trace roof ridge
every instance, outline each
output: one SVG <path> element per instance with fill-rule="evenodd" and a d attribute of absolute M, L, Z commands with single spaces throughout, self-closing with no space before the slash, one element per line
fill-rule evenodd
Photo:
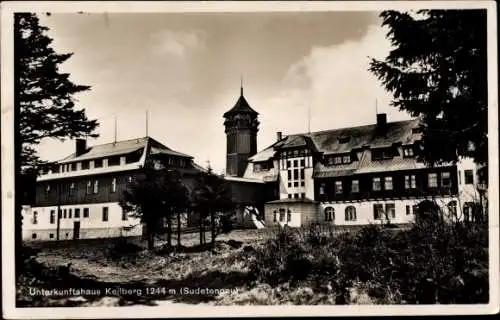
<path fill-rule="evenodd" d="M 93 145 L 89 146 L 87 146 L 87 148 L 98 147 L 109 145 L 111 145 L 119 143 L 127 142 L 135 140 L 150 139 L 154 139 L 148 136 L 144 136 L 146 137 L 133 138 L 125 140 L 120 140 L 115 142 L 111 142 L 100 144 Z"/>
<path fill-rule="evenodd" d="M 300 132 L 301 133 L 295 133 L 286 135 L 286 137 L 293 136 L 305 136 L 309 137 L 313 134 L 315 134 L 327 132 L 339 131 L 347 129 L 363 128 L 364 127 L 376 126 L 376 123 L 372 123 L 374 124 L 360 125 L 361 126 L 344 127 L 333 129 L 328 129 L 316 131 L 308 133 L 304 133 Z M 390 122 L 386 123 L 388 124 L 393 124 L 407 122 L 416 121 L 419 119 L 410 119 L 408 120 L 402 120 Z"/>

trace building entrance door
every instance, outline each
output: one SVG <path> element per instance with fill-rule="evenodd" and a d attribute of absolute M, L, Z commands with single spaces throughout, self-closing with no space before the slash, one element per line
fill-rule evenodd
<path fill-rule="evenodd" d="M 74 221 L 73 240 L 74 239 L 79 239 L 80 235 L 80 221 Z"/>

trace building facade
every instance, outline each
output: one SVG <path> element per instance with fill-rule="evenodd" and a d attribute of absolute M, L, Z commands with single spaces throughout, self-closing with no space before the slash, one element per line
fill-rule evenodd
<path fill-rule="evenodd" d="M 186 179 L 202 170 L 193 161 L 191 156 L 172 150 L 150 137 L 141 138 L 87 147 L 85 140 L 77 139 L 75 153 L 62 160 L 44 167 L 37 180 L 34 206 L 23 208 L 23 239 L 27 241 L 99 238 L 142 235 L 142 227 L 140 219 L 124 212 L 119 204 L 124 190 L 135 180 L 146 161 L 152 161 L 155 166 L 168 166 L 182 172 Z"/>
<path fill-rule="evenodd" d="M 457 163 L 428 167 L 416 158 L 421 136 L 419 120 L 388 122 L 386 114 L 378 114 L 376 124 L 285 136 L 278 132 L 276 143 L 250 157 L 243 177 L 274 184 L 279 199 L 265 202 L 265 225 L 287 225 L 296 227 L 313 223 L 340 225 L 361 225 L 386 222 L 403 225 L 416 220 L 418 210 L 434 203 L 446 214 L 459 219 L 475 219 L 473 209 L 478 200 L 476 165 L 471 159 L 462 159 Z"/>

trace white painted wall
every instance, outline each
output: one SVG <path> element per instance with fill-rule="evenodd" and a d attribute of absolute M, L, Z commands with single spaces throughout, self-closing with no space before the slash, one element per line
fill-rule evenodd
<path fill-rule="evenodd" d="M 479 202 L 479 194 L 477 190 L 477 184 L 478 180 L 477 171 L 477 167 L 472 158 L 461 157 L 457 163 L 457 173 L 459 176 L 459 186 L 458 184 L 459 197 L 462 204 L 466 202 Z M 464 170 L 473 170 L 473 184 L 465 184 L 465 177 Z"/>
<path fill-rule="evenodd" d="M 304 187 L 299 184 L 296 188 L 292 183 L 291 187 L 288 187 L 288 169 L 284 168 L 279 172 L 280 184 L 280 189 L 279 191 L 280 195 L 280 199 L 284 199 L 288 198 L 288 194 L 292 194 L 299 193 L 297 194 L 305 193 L 305 196 L 310 199 L 314 199 L 314 182 L 312 178 L 313 172 L 313 167 L 305 167 L 304 174 Z M 300 160 L 305 160 L 307 165 L 308 161 L 312 164 L 312 156 L 305 157 L 287 158 L 286 161 L 292 161 L 297 160 L 300 164 Z M 300 167 L 299 172 L 300 174 Z"/>
<path fill-rule="evenodd" d="M 403 224 L 413 222 L 415 218 L 415 214 L 413 211 L 413 206 L 426 199 L 422 198 L 420 199 L 391 200 L 377 201 L 368 201 L 349 203 L 326 203 L 322 202 L 320 205 L 321 212 L 318 213 L 319 222 L 326 222 L 324 219 L 325 215 L 324 212 L 327 207 L 333 207 L 335 211 L 335 219 L 331 224 L 340 225 L 356 225 L 379 224 L 387 221 L 385 220 L 374 220 L 373 204 L 383 204 L 384 208 L 386 203 L 393 203 L 395 206 L 395 218 L 389 220 L 395 224 Z M 348 206 L 354 206 L 356 210 L 356 221 L 345 221 L 345 211 Z M 446 212 L 448 212 L 446 207 L 449 202 L 458 199 L 455 197 L 442 197 L 434 200 Z M 406 210 L 406 206 L 410 206 L 410 214 L 407 215 Z"/>
<path fill-rule="evenodd" d="M 111 203 L 106 203 L 79 205 L 64 205 L 59 207 L 62 211 L 66 210 L 66 219 L 63 215 L 60 221 L 60 239 L 72 239 L 73 235 L 74 221 L 80 221 L 80 238 L 97 238 L 106 236 L 119 236 L 122 234 L 125 236 L 136 236 L 142 234 L 142 228 L 139 218 L 134 218 L 129 216 L 127 220 L 122 220 L 122 209 L 116 201 Z M 23 240 L 56 240 L 55 234 L 57 230 L 57 206 L 51 206 L 49 207 L 34 207 L 23 212 Z M 103 207 L 108 207 L 108 221 L 102 221 L 103 215 Z M 50 224 L 50 213 L 52 209 L 56 214 L 54 223 Z M 83 208 L 89 208 L 89 217 L 84 219 L 83 214 Z M 122 228 L 129 226 L 136 226 L 128 232 L 122 232 Z M 75 218 L 74 216 L 76 207 L 80 209 L 80 218 Z M 36 212 L 38 216 L 36 224 L 33 224 L 33 216 Z M 32 239 L 32 233 L 37 233 L 37 239 Z M 50 233 L 54 233 L 54 239 L 49 238 Z M 70 208 L 73 216 L 69 219 L 69 212 Z"/>

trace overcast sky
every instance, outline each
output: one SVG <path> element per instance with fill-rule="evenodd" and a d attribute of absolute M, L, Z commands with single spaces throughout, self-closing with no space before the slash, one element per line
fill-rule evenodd
<path fill-rule="evenodd" d="M 389 121 L 408 119 L 407 115 L 389 106 L 390 96 L 385 92 L 380 83 L 368 70 L 369 57 L 384 58 L 390 47 L 377 12 L 318 12 L 314 13 L 274 13 L 174 14 L 54 14 L 48 17 L 41 17 L 41 24 L 50 27 L 49 36 L 54 39 L 53 46 L 58 52 L 74 52 L 74 56 L 64 64 L 62 70 L 71 74 L 71 79 L 78 84 L 91 85 L 93 90 L 78 95 L 79 106 L 86 109 L 89 118 L 100 120 L 100 138 L 89 140 L 89 145 L 112 142 L 114 138 L 114 116 L 118 119 L 118 140 L 146 136 L 145 113 L 149 109 L 149 135 L 175 150 L 192 155 L 197 163 L 206 166 L 208 160 L 218 173 L 225 168 L 226 142 L 222 114 L 233 106 L 239 95 L 240 75 L 243 74 L 244 94 L 248 102 L 259 114 L 258 150 L 262 150 L 276 140 L 276 130 L 288 134 L 308 131 L 308 108 L 311 108 L 311 131 L 374 123 L 376 99 L 379 112 L 387 112 Z M 74 143 L 45 140 L 38 149 L 43 160 L 59 160 L 74 151 Z"/>

